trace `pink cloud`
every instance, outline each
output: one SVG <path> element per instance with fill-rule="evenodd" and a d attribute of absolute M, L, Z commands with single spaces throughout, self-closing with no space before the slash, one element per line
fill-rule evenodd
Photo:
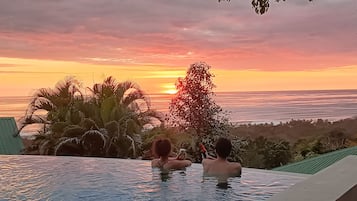
<path fill-rule="evenodd" d="M 189 0 L 171 1 L 138 0 L 128 1 L 105 0 L 101 1 L 26 1 L 15 0 L 2 2 L 0 8 L 0 56 L 5 57 L 35 58 L 111 64 L 141 65 L 186 66 L 195 61 L 205 61 L 216 68 L 235 69 L 284 70 L 299 70 L 329 68 L 334 66 L 357 65 L 357 34 L 355 0 L 327 1 L 317 1 L 310 3 L 304 0 L 276 3 L 272 2 L 268 13 L 262 16 L 256 15 L 250 5 L 249 1 L 235 1 L 219 3 L 215 1 L 193 1 Z"/>

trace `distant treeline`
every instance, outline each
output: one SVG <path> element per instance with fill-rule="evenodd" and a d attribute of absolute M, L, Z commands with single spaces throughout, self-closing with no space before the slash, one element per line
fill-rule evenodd
<path fill-rule="evenodd" d="M 244 167 L 251 167 L 256 168 L 269 169 L 315 156 L 321 154 L 348 147 L 357 145 L 357 118 L 345 119 L 333 122 L 325 120 L 319 120 L 315 121 L 309 120 L 294 120 L 276 125 L 272 124 L 257 124 L 235 125 L 230 127 L 228 137 L 232 139 L 233 149 L 230 160 L 235 161 L 240 161 Z M 154 139 L 158 137 L 169 137 L 174 145 L 174 152 L 181 148 L 187 148 L 190 157 L 194 158 L 194 145 L 192 136 L 188 133 L 183 133 L 178 131 L 173 128 L 156 128 L 144 134 L 143 158 L 147 159 L 151 158 L 151 144 Z M 210 154 L 214 155 L 213 145 L 210 143 Z"/>
<path fill-rule="evenodd" d="M 341 132 L 347 138 L 356 138 L 357 134 L 357 118 L 349 118 L 341 120 L 332 122 L 327 120 L 318 119 L 317 121 L 309 120 L 292 120 L 288 122 L 275 125 L 273 123 L 257 124 L 248 124 L 232 126 L 230 129 L 230 133 L 235 136 L 244 137 L 250 137 L 255 138 L 261 136 L 268 138 L 279 138 L 287 141 L 291 143 L 295 143 L 297 141 L 302 139 L 313 138 L 318 138 L 323 137 L 328 135 L 332 132 Z"/>
<path fill-rule="evenodd" d="M 295 162 L 321 154 L 357 145 L 357 118 L 350 118 L 333 122 L 320 119 L 316 121 L 308 120 L 294 120 L 276 125 L 270 124 L 253 124 L 233 126 L 230 130 L 230 135 L 234 138 L 236 154 L 233 156 L 233 160 L 241 160 L 243 166 L 268 169 L 280 166 L 291 162 Z"/>

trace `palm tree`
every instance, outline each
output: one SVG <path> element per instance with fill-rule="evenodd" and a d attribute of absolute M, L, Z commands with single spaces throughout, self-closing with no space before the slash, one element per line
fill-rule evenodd
<path fill-rule="evenodd" d="M 150 108 L 150 102 L 148 98 L 138 85 L 129 81 L 118 83 L 114 78 L 110 76 L 101 83 L 96 84 L 89 90 L 93 93 L 91 102 L 96 104 L 98 110 L 95 115 L 101 117 L 97 123 L 100 127 L 105 127 L 107 130 L 109 139 L 106 146 L 107 148 L 106 153 L 111 156 L 110 151 L 114 149 L 118 157 L 126 157 L 129 155 L 132 157 L 136 157 L 137 146 L 142 144 L 140 133 L 144 125 L 149 124 L 154 124 L 154 119 L 158 120 L 162 123 L 162 119 L 160 114 Z"/>
<path fill-rule="evenodd" d="M 66 155 L 70 154 L 90 156 L 123 157 L 137 157 L 137 151 L 141 144 L 141 131 L 144 125 L 149 124 L 154 124 L 153 120 L 157 119 L 162 122 L 160 115 L 150 108 L 150 104 L 149 100 L 138 86 L 131 82 L 127 82 L 117 83 L 113 77 L 108 77 L 101 83 L 94 84 L 93 88 L 90 88 L 91 94 L 84 98 L 78 99 L 78 98 L 71 102 L 72 107 L 68 108 L 65 119 L 51 124 L 49 131 L 56 134 L 57 142 L 53 151 L 55 155 Z"/>
<path fill-rule="evenodd" d="M 42 88 L 37 91 L 33 97 L 29 105 L 25 115 L 20 121 L 21 125 L 19 132 L 24 128 L 29 125 L 38 124 L 42 124 L 43 128 L 42 133 L 46 133 L 50 128 L 47 126 L 51 126 L 58 122 L 65 122 L 69 120 L 74 120 L 73 115 L 70 113 L 73 112 L 73 107 L 74 103 L 83 100 L 83 97 L 80 91 L 80 86 L 78 81 L 72 77 L 68 77 L 61 81 L 56 84 L 55 89 L 46 88 Z"/>
<path fill-rule="evenodd" d="M 145 124 L 154 124 L 154 118 L 162 122 L 161 116 L 155 111 L 150 109 L 150 101 L 141 89 L 135 84 L 131 82 L 123 82 L 119 83 L 112 77 L 108 77 L 101 83 L 96 84 L 90 89 L 91 94 L 84 97 L 80 91 L 79 82 L 73 78 L 68 78 L 56 85 L 54 89 L 39 89 L 31 101 L 21 126 L 20 131 L 26 126 L 34 124 L 41 124 L 42 127 L 35 139 L 35 143 L 41 154 L 68 155 L 93 156 L 122 157 L 137 157 L 137 150 L 142 143 L 140 134 Z"/>
<path fill-rule="evenodd" d="M 83 101 L 83 97 L 80 91 L 80 85 L 78 81 L 72 77 L 68 77 L 57 83 L 54 89 L 46 88 L 41 88 L 35 93 L 29 105 L 24 117 L 20 119 L 20 126 L 18 134 L 26 127 L 30 125 L 39 125 L 41 129 L 39 130 L 37 135 L 35 135 L 34 145 L 38 148 L 40 154 L 53 154 L 53 148 L 64 129 L 67 125 L 73 124 L 73 122 L 79 122 L 79 112 L 74 109 L 74 103 Z"/>

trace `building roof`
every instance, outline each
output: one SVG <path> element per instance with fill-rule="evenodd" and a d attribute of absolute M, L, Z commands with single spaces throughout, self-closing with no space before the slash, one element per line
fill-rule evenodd
<path fill-rule="evenodd" d="M 13 117 L 0 117 L 0 154 L 20 154 L 21 151 L 24 147 L 21 137 L 18 135 L 14 137 L 18 130 L 15 120 Z"/>
<path fill-rule="evenodd" d="M 349 155 L 357 155 L 357 146 L 347 148 L 331 152 L 324 154 L 308 159 L 294 163 L 279 167 L 273 169 L 273 170 L 278 171 L 290 172 L 308 174 L 314 174 L 327 167 L 344 158 Z"/>

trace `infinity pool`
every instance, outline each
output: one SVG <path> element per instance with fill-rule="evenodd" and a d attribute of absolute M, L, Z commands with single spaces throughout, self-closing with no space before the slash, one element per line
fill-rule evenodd
<path fill-rule="evenodd" d="M 264 200 L 296 183 L 305 179 L 306 175 L 294 174 L 284 174 L 280 172 L 267 171 L 247 168 L 243 168 L 241 177 L 229 179 L 230 187 L 226 189 L 216 187 L 217 182 L 216 178 L 206 178 L 202 176 L 202 168 L 201 164 L 195 164 L 183 171 L 174 171 L 164 175 L 157 169 L 152 169 L 149 161 L 99 158 L 72 157 L 34 156 L 22 155 L 16 156 L 0 155 L 0 200 L 118 200 L 241 200 Z"/>

